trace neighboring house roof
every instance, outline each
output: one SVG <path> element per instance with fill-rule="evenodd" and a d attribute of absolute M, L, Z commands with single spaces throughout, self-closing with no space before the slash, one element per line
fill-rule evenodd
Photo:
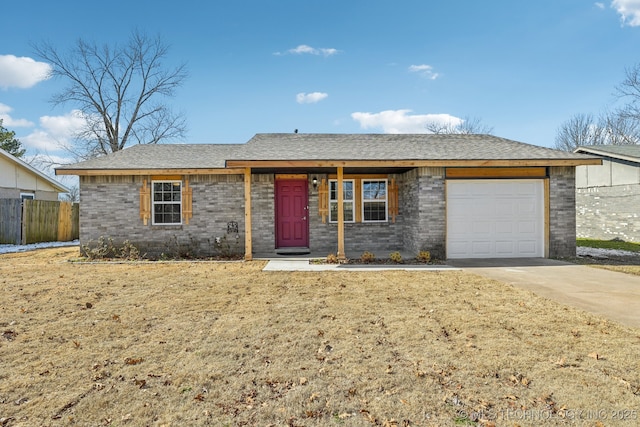
<path fill-rule="evenodd" d="M 574 152 L 607 157 L 619 159 L 637 163 L 640 163 L 640 145 L 592 145 L 590 146 L 582 146 L 577 148 Z"/>
<path fill-rule="evenodd" d="M 140 170 L 212 169 L 246 167 L 258 162 L 263 166 L 267 163 L 274 166 L 294 162 L 325 162 L 325 166 L 346 162 L 404 162 L 422 166 L 431 164 L 463 165 L 467 162 L 501 161 L 505 163 L 532 162 L 538 161 L 539 165 L 556 164 L 560 165 L 595 164 L 601 161 L 597 158 L 523 143 L 489 135 L 382 134 L 257 134 L 246 144 L 177 144 L 137 145 L 109 155 L 55 169 L 57 174 L 85 174 L 89 171 Z"/>
<path fill-rule="evenodd" d="M 9 161 L 37 176 L 39 178 L 45 181 L 51 185 L 57 191 L 61 193 L 68 193 L 70 190 L 66 187 L 52 178 L 48 176 L 22 160 L 14 156 L 8 152 L 4 150 L 0 149 L 0 157 L 4 157 Z"/>

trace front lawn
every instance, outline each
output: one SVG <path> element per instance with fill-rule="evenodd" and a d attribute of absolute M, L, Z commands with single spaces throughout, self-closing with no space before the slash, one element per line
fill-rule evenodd
<path fill-rule="evenodd" d="M 0 255 L 0 426 L 281 426 L 616 425 L 637 425 L 640 414 L 640 331 L 533 295 L 527 291 L 461 271 L 309 272 L 262 272 L 263 262 L 210 263 L 206 262 L 72 264 L 66 261 L 77 256 L 77 248 Z"/>

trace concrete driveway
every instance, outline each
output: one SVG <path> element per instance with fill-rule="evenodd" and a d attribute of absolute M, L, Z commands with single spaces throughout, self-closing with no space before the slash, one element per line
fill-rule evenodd
<path fill-rule="evenodd" d="M 640 328 L 640 277 L 606 270 L 541 258 L 527 259 L 495 259 L 487 260 L 477 259 L 447 260 L 448 264 L 476 274 L 532 291 L 541 296 L 603 316 L 627 326 Z"/>

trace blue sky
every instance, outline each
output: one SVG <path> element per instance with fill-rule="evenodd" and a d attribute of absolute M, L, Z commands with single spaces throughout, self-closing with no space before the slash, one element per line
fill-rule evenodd
<path fill-rule="evenodd" d="M 81 1 L 39 2 L 28 1 L 3 3 L 3 24 L 0 28 L 0 115 L 6 128 L 14 130 L 30 154 L 45 153 L 57 158 L 65 155 L 58 147 L 78 124 L 71 104 L 55 108 L 47 101 L 65 82 L 41 77 L 48 67 L 36 58 L 30 43 L 47 40 L 63 51 L 71 48 L 78 38 L 104 43 L 123 43 L 135 28 L 150 35 L 160 35 L 170 46 L 167 66 L 186 62 L 190 77 L 169 104 L 186 115 L 189 131 L 185 143 L 243 143 L 259 132 L 345 133 L 424 132 L 429 121 L 457 121 L 465 117 L 478 117 L 499 136 L 543 146 L 552 146 L 558 126 L 576 113 L 598 113 L 615 103 L 614 90 L 628 68 L 640 62 L 640 0 L 589 1 L 575 0 L 542 0 L 534 1 L 320 0 L 152 1 L 113 1 L 106 3 Z"/>

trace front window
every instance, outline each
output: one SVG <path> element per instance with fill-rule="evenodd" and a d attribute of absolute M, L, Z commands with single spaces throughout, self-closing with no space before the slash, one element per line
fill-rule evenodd
<path fill-rule="evenodd" d="M 182 223 L 181 212 L 182 204 L 181 193 L 182 181 L 154 181 L 152 193 L 153 215 L 153 224 L 158 224 L 169 225 Z"/>
<path fill-rule="evenodd" d="M 362 214 L 363 222 L 383 222 L 387 221 L 387 180 L 362 180 Z"/>
<path fill-rule="evenodd" d="M 355 222 L 355 201 L 354 180 L 343 180 L 343 198 L 344 222 Z M 338 183 L 334 180 L 330 180 L 330 195 L 329 199 L 330 217 L 330 222 L 337 222 L 338 218 L 338 194 L 337 189 Z"/>

